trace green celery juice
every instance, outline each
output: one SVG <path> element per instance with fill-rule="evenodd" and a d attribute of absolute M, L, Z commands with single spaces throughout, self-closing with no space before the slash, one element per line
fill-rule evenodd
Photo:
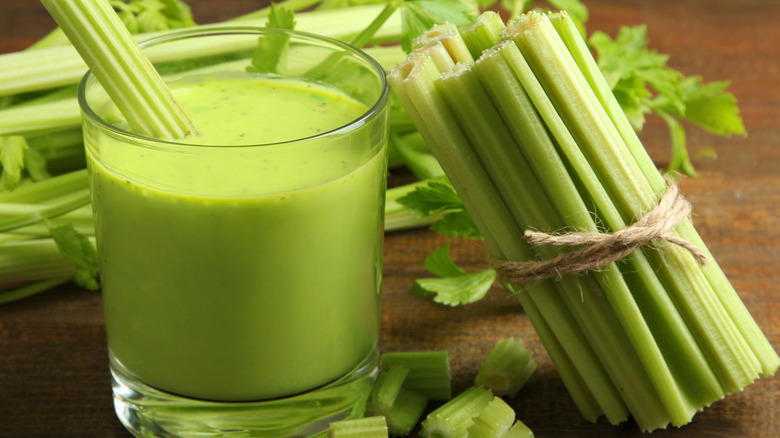
<path fill-rule="evenodd" d="M 108 341 L 111 353 L 131 373 L 151 387 L 193 398 L 229 401 L 264 400 L 312 390 L 347 374 L 375 349 L 378 336 L 386 134 L 316 136 L 359 119 L 368 109 L 345 95 L 310 83 L 246 75 L 192 78 L 171 83 L 173 92 L 202 133 L 186 140 L 189 144 L 163 143 L 165 151 L 144 147 L 141 137 L 104 135 L 85 128 L 93 197 Z M 106 120 L 116 119 L 110 107 L 100 112 Z M 312 137 L 301 144 L 268 144 Z"/>

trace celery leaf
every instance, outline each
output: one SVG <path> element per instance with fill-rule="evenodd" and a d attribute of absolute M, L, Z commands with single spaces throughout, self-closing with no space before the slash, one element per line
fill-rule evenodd
<path fill-rule="evenodd" d="M 415 214 L 422 217 L 428 216 L 443 211 L 463 208 L 463 204 L 452 186 L 444 178 L 427 181 L 426 185 L 418 187 L 398 200 L 403 206 Z"/>
<path fill-rule="evenodd" d="M 746 129 L 740 116 L 736 98 L 725 89 L 730 85 L 730 81 L 722 81 L 703 83 L 700 76 L 691 76 L 683 79 L 679 85 L 684 97 L 685 107 L 684 113 L 672 113 L 676 116 L 691 122 L 712 133 L 723 136 L 736 135 L 746 135 Z M 655 106 L 660 108 L 660 104 Z"/>
<path fill-rule="evenodd" d="M 437 221 L 432 224 L 430 228 L 440 234 L 451 237 L 472 238 L 481 239 L 482 237 L 469 213 L 464 208 L 449 212 L 445 214 Z"/>
<path fill-rule="evenodd" d="M 71 223 L 55 227 L 49 227 L 50 232 L 59 250 L 64 257 L 73 262 L 75 270 L 75 283 L 90 290 L 96 290 L 100 287 L 97 280 L 98 266 L 97 254 L 95 248 L 86 236 L 76 230 Z"/>
<path fill-rule="evenodd" d="M 249 72 L 268 73 L 278 73 L 284 61 L 289 43 L 290 36 L 287 33 L 270 31 L 263 34 L 259 39 L 258 46 L 253 55 L 252 64 L 245 69 Z M 280 29 L 293 30 L 295 26 L 294 11 L 284 6 L 272 3 L 270 7 L 270 14 L 268 20 L 267 27 Z"/>
<path fill-rule="evenodd" d="M 494 284 L 497 275 L 495 270 L 489 269 L 473 273 L 466 273 L 453 262 L 450 255 L 450 244 L 447 243 L 426 258 L 425 267 L 433 274 L 439 278 L 422 278 L 415 281 L 413 288 L 414 293 L 420 295 L 433 295 L 434 302 L 451 306 L 473 303 L 483 298 Z"/>
<path fill-rule="evenodd" d="M 117 13 L 127 29 L 132 33 L 141 33 L 180 28 L 195 25 L 190 7 L 181 0 L 110 0 L 110 4 Z"/>
<path fill-rule="evenodd" d="M 413 40 L 437 24 L 450 23 L 458 26 L 468 24 L 475 19 L 477 10 L 458 0 L 408 0 L 401 4 L 401 13 L 402 27 L 401 46 L 407 53 L 412 52 Z"/>
<path fill-rule="evenodd" d="M 456 265 L 451 258 L 450 253 L 450 243 L 448 242 L 427 257 L 424 263 L 425 268 L 431 273 L 440 277 L 452 277 L 464 275 L 465 271 Z"/>
<path fill-rule="evenodd" d="M 437 232 L 452 237 L 462 237 L 481 238 L 481 235 L 468 212 L 452 186 L 445 178 L 428 180 L 425 184 L 406 194 L 398 199 L 399 204 L 414 214 L 420 217 L 425 217 L 442 212 L 446 212 L 443 216 L 430 227 Z"/>
<path fill-rule="evenodd" d="M 695 176 L 695 171 L 686 149 L 684 129 L 677 119 L 688 121 L 714 134 L 724 136 L 746 134 L 735 97 L 726 91 L 729 81 L 703 83 L 699 76 L 687 76 L 667 65 L 669 57 L 648 48 L 646 26 L 623 26 L 614 40 L 602 32 L 594 32 L 589 39 L 589 44 L 597 53 L 597 63 L 622 108 L 636 131 L 643 129 L 646 115 L 653 113 L 663 119 L 669 128 L 672 141 L 672 154 L 667 171 L 679 171 L 690 176 Z"/>

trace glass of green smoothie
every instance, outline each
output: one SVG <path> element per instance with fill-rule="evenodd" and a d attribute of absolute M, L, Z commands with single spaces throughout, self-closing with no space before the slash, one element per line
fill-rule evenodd
<path fill-rule="evenodd" d="M 169 34 L 141 45 L 201 133 L 172 143 L 134 134 L 98 82 L 88 73 L 78 90 L 92 189 L 98 253 L 116 412 L 125 427 L 137 436 L 311 436 L 326 430 L 330 422 L 361 415 L 376 375 L 386 167 L 388 89 L 382 68 L 363 52 L 337 41 L 300 32 L 251 28 L 215 28 Z"/>

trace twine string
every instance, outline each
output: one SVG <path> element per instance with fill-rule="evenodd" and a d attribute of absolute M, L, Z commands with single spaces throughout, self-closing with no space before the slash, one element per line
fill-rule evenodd
<path fill-rule="evenodd" d="M 525 238 L 532 245 L 565 246 L 581 246 L 581 248 L 562 254 L 552 259 L 539 261 L 495 261 L 494 266 L 502 280 L 512 284 L 526 283 L 559 276 L 563 274 L 596 270 L 625 257 L 636 249 L 658 239 L 677 245 L 689 251 L 702 266 L 708 261 L 703 251 L 693 243 L 679 236 L 673 229 L 678 223 L 690 217 L 692 206 L 680 193 L 677 184 L 667 176 L 668 189 L 655 207 L 636 222 L 628 227 L 613 233 L 585 232 L 575 232 L 556 235 L 529 230 L 525 231 Z"/>

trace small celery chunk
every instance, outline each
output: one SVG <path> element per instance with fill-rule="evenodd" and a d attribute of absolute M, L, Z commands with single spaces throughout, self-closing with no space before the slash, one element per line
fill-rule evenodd
<path fill-rule="evenodd" d="M 428 403 L 427 397 L 413 391 L 403 388 L 404 382 L 409 373 L 409 369 L 402 366 L 395 366 L 381 373 L 368 400 L 366 408 L 366 416 L 383 416 L 386 420 L 389 433 L 394 436 L 404 436 L 409 434 L 419 421 Z"/>
<path fill-rule="evenodd" d="M 447 351 L 427 351 L 423 352 L 401 352 L 385 353 L 381 360 L 381 372 L 397 366 L 406 367 L 409 371 L 403 384 L 404 388 L 418 393 L 433 401 L 446 401 L 452 398 L 451 381 L 451 372 L 449 359 Z"/>
<path fill-rule="evenodd" d="M 532 351 L 524 347 L 521 340 L 512 338 L 505 338 L 498 341 L 493 349 L 482 364 L 475 379 L 475 385 L 480 385 L 492 390 L 495 395 L 514 397 L 525 384 L 537 366 L 532 357 Z"/>
<path fill-rule="evenodd" d="M 329 438 L 388 438 L 388 429 L 385 418 L 381 416 L 363 417 L 362 418 L 338 421 L 329 424 L 328 435 Z"/>
<path fill-rule="evenodd" d="M 469 428 L 474 424 L 474 419 L 495 397 L 490 390 L 480 386 L 473 386 L 430 413 L 422 423 L 422 436 L 426 438 L 458 438 L 466 436 Z"/>
<path fill-rule="evenodd" d="M 517 420 L 513 426 L 501 437 L 504 438 L 534 438 L 534 435 L 530 428 L 527 427 L 524 423 L 519 420 Z"/>
<path fill-rule="evenodd" d="M 514 409 L 507 404 L 504 400 L 498 397 L 494 397 L 480 412 L 473 420 L 473 424 L 468 428 L 468 438 L 501 438 L 508 432 L 515 422 L 516 416 Z"/>

